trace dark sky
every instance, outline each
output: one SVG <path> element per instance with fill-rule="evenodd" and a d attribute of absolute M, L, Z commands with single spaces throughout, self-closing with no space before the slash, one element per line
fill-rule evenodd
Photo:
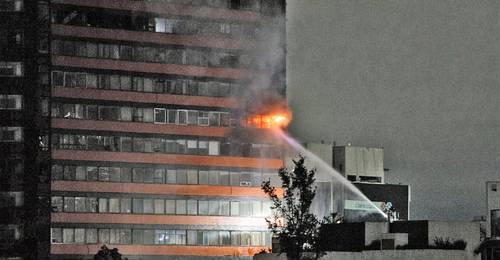
<path fill-rule="evenodd" d="M 500 1 L 440 0 L 288 0 L 287 13 L 287 78 L 289 102 L 295 116 L 289 131 L 303 141 L 335 141 L 339 144 L 351 143 L 358 146 L 372 146 L 385 148 L 385 167 L 391 169 L 387 176 L 387 182 L 410 184 L 412 193 L 411 218 L 416 219 L 439 219 L 470 220 L 473 216 L 485 214 L 485 181 L 500 180 Z"/>

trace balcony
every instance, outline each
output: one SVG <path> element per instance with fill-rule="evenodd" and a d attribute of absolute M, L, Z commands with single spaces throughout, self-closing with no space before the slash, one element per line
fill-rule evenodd
<path fill-rule="evenodd" d="M 115 29 L 109 29 L 89 27 L 73 26 L 53 24 L 51 28 L 52 34 L 67 37 L 80 37 L 96 39 L 104 39 L 116 41 L 122 41 L 148 43 L 163 45 L 180 45 L 211 48 L 226 49 L 232 49 L 236 50 L 241 49 L 253 49 L 257 44 L 251 40 L 245 40 L 245 41 L 226 38 L 204 36 L 188 35 L 180 35 L 160 33 L 135 31 Z"/>
<path fill-rule="evenodd" d="M 99 89 L 69 88 L 57 87 L 59 88 L 53 88 L 52 93 L 52 97 L 70 98 L 77 99 L 83 99 L 127 102 L 142 103 L 190 106 L 194 105 L 203 107 L 238 108 L 237 100 L 233 98 L 207 97 L 201 96 L 174 95 L 126 91 L 106 90 Z"/>
<path fill-rule="evenodd" d="M 247 247 L 241 246 L 237 247 L 227 246 L 186 246 L 164 245 L 106 245 L 110 248 L 119 248 L 119 253 L 127 255 L 185 255 L 208 256 L 252 256 L 263 250 L 267 250 L 270 248 L 264 247 Z M 101 245 L 99 244 L 86 245 L 68 244 L 51 244 L 51 254 L 58 255 L 58 254 L 69 255 L 92 255 L 99 251 Z"/>
<path fill-rule="evenodd" d="M 110 182 L 74 181 L 52 181 L 51 190 L 56 191 L 79 192 L 104 192 L 121 193 L 144 194 L 167 195 L 205 196 L 245 197 L 266 197 L 260 187 L 244 187 L 226 186 L 204 185 L 186 185 L 164 184 L 125 183 L 120 183 L 118 184 Z M 278 189 L 278 193 L 281 194 L 281 189 Z"/>
<path fill-rule="evenodd" d="M 231 156 L 205 156 L 195 155 L 173 154 L 144 153 L 132 152 L 120 152 L 98 151 L 87 151 L 75 150 L 57 149 L 53 148 L 52 151 L 52 159 L 57 160 L 95 161 L 114 162 L 140 163 L 159 164 L 171 164 L 180 165 L 203 166 L 226 167 L 257 168 L 278 169 L 283 167 L 283 161 L 279 159 L 251 158 Z"/>
<path fill-rule="evenodd" d="M 209 19 L 220 19 L 245 22 L 258 22 L 260 18 L 259 14 L 251 11 L 233 10 L 217 8 L 213 8 L 200 6 L 194 6 L 175 4 L 170 4 L 161 2 L 147 1 L 112 0 L 105 1 L 95 0 L 53 0 L 51 4 L 60 4 L 81 6 L 120 10 L 146 13 L 163 14 L 179 16 L 188 16 Z"/>
<path fill-rule="evenodd" d="M 53 118 L 51 124 L 52 128 L 65 129 L 73 129 L 93 131 L 108 131 L 128 133 L 128 132 L 153 134 L 172 135 L 202 136 L 207 137 L 222 137 L 226 136 L 230 129 L 226 127 L 215 127 L 193 126 L 186 126 L 166 124 L 143 123 L 110 121 L 101 121 L 85 120 L 73 119 Z"/>
<path fill-rule="evenodd" d="M 200 77 L 206 77 L 230 79 L 234 79 L 238 80 L 251 78 L 255 74 L 248 70 L 244 69 L 204 67 L 188 65 L 166 64 L 155 63 L 137 62 L 107 59 L 85 58 L 65 56 L 52 56 L 52 64 L 56 66 L 61 66 L 79 68 L 97 69 L 147 73 L 165 74 Z"/>

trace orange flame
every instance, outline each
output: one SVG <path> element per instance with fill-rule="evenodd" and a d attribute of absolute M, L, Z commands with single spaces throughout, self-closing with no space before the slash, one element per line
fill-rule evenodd
<path fill-rule="evenodd" d="M 291 120 L 291 113 L 288 111 L 281 111 L 276 113 L 266 114 L 261 114 L 251 115 L 246 118 L 246 125 L 251 127 L 268 129 L 275 128 L 283 128 L 287 127 Z"/>

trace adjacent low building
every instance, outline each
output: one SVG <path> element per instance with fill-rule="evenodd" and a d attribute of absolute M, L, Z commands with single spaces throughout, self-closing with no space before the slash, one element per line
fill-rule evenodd
<path fill-rule="evenodd" d="M 397 221 L 392 223 L 384 222 L 364 222 L 333 224 L 326 225 L 321 230 L 321 238 L 320 247 L 325 254 L 322 259 L 396 259 L 454 259 L 466 260 L 479 259 L 478 255 L 473 252 L 480 242 L 479 223 L 462 221 L 425 221 Z M 266 255 L 257 256 L 253 259 L 265 260 L 269 259 L 282 259 L 274 253 Z"/>
<path fill-rule="evenodd" d="M 331 174 L 324 171 L 318 170 L 316 175 L 318 189 L 316 201 L 313 205 L 314 211 L 319 215 L 327 215 L 331 212 L 336 212 L 341 214 L 346 221 L 352 222 L 382 220 L 380 215 L 374 207 L 375 206 L 381 209 L 392 207 L 391 220 L 410 220 L 410 211 L 411 193 L 410 186 L 399 184 L 389 184 L 385 183 L 385 169 L 383 164 L 384 154 L 382 148 L 376 148 L 358 147 L 349 145 L 345 146 L 337 146 L 333 144 L 325 143 L 305 143 L 304 146 L 320 158 L 327 164 L 336 170 L 341 176 L 349 181 L 355 188 L 363 193 L 370 201 L 368 201 L 350 188 L 348 184 L 344 183 Z"/>
<path fill-rule="evenodd" d="M 486 238 L 476 250 L 477 253 L 481 253 L 481 260 L 493 260 L 500 259 L 500 181 L 490 181 L 486 183 L 486 208 L 487 210 L 486 215 L 485 232 Z"/>

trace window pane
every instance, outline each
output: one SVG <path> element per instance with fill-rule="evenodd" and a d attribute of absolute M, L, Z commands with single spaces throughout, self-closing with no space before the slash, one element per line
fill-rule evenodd
<path fill-rule="evenodd" d="M 76 228 L 74 232 L 75 239 L 75 243 L 85 243 L 85 229 L 81 228 Z"/>
<path fill-rule="evenodd" d="M 230 204 L 230 215 L 233 216 L 238 216 L 240 215 L 239 211 L 240 213 L 239 206 L 239 202 L 235 201 L 231 201 Z"/>
<path fill-rule="evenodd" d="M 176 170 L 172 169 L 168 169 L 167 172 L 167 177 L 166 182 L 170 184 L 175 184 L 176 182 Z"/>
<path fill-rule="evenodd" d="M 186 213 L 186 200 L 177 200 L 176 203 L 176 214 L 185 215 Z"/>
<path fill-rule="evenodd" d="M 110 240 L 110 236 L 109 229 L 99 229 L 98 232 L 99 243 L 104 244 L 108 244 Z"/>
<path fill-rule="evenodd" d="M 197 184 L 198 182 L 198 171 L 195 169 L 188 169 L 187 172 L 187 183 L 190 184 Z"/>
<path fill-rule="evenodd" d="M 154 213 L 157 214 L 164 214 L 165 207 L 165 203 L 163 199 L 155 199 L 154 202 Z"/>
<path fill-rule="evenodd" d="M 143 206 L 142 199 L 133 199 L 133 213 L 138 214 L 144 213 L 143 212 Z"/>
<path fill-rule="evenodd" d="M 62 229 L 60 228 L 52 228 L 51 231 L 51 239 L 52 243 L 61 243 L 63 242 L 62 235 Z"/>
<path fill-rule="evenodd" d="M 99 198 L 98 202 L 99 206 L 99 212 L 102 213 L 107 213 L 108 211 L 108 199 L 106 198 Z"/>
<path fill-rule="evenodd" d="M 214 215 L 218 215 L 219 211 L 219 201 L 209 201 L 209 215 L 216 216 Z"/>
<path fill-rule="evenodd" d="M 154 118 L 155 118 L 154 122 L 157 123 L 166 123 L 166 109 L 160 108 L 155 108 L 154 111 Z"/>
<path fill-rule="evenodd" d="M 154 209 L 153 200 L 151 199 L 143 199 L 143 212 L 146 214 L 150 214 L 154 213 Z"/>
<path fill-rule="evenodd" d="M 177 169 L 177 183 L 180 184 L 186 184 L 187 182 L 187 170 L 185 169 Z"/>
<path fill-rule="evenodd" d="M 74 197 L 65 197 L 64 200 L 64 211 L 67 212 L 74 212 L 75 208 L 74 201 Z"/>
<path fill-rule="evenodd" d="M 63 243 L 74 243 L 74 229 L 72 228 L 63 228 Z"/>
<path fill-rule="evenodd" d="M 52 211 L 55 212 L 62 212 L 63 206 L 63 198 L 61 197 L 52 197 L 51 200 Z"/>
<path fill-rule="evenodd" d="M 121 168 L 121 174 L 120 181 L 123 182 L 131 182 L 132 170 L 131 168 L 125 167 L 123 168 Z"/>
<path fill-rule="evenodd" d="M 198 213 L 198 205 L 197 200 L 188 200 L 187 203 L 187 214 L 190 215 L 197 215 Z"/>
<path fill-rule="evenodd" d="M 86 243 L 89 244 L 93 244 L 97 243 L 97 229 L 86 229 Z"/>
<path fill-rule="evenodd" d="M 208 201 L 204 200 L 200 200 L 199 202 L 198 200 L 198 214 L 201 215 L 208 215 L 209 213 L 209 205 Z"/>
<path fill-rule="evenodd" d="M 209 155 L 219 155 L 219 142 L 217 141 L 210 141 L 209 144 Z"/>
<path fill-rule="evenodd" d="M 109 212 L 115 213 L 119 213 L 120 211 L 120 199 L 118 198 L 110 198 L 109 201 Z"/>
<path fill-rule="evenodd" d="M 123 213 L 131 213 L 132 208 L 131 203 L 132 205 L 132 202 L 130 198 L 123 198 L 121 199 L 120 208 L 120 212 Z"/>
<path fill-rule="evenodd" d="M 209 184 L 212 185 L 217 185 L 219 184 L 218 179 L 219 171 L 217 170 L 210 170 L 209 173 Z"/>
<path fill-rule="evenodd" d="M 228 216 L 230 215 L 230 202 L 228 201 L 220 201 L 219 215 Z"/>
<path fill-rule="evenodd" d="M 86 198 L 84 197 L 75 197 L 75 212 L 85 212 L 85 202 Z"/>
<path fill-rule="evenodd" d="M 165 210 L 166 214 L 175 214 L 176 210 L 176 201 L 174 200 L 165 200 Z"/>

